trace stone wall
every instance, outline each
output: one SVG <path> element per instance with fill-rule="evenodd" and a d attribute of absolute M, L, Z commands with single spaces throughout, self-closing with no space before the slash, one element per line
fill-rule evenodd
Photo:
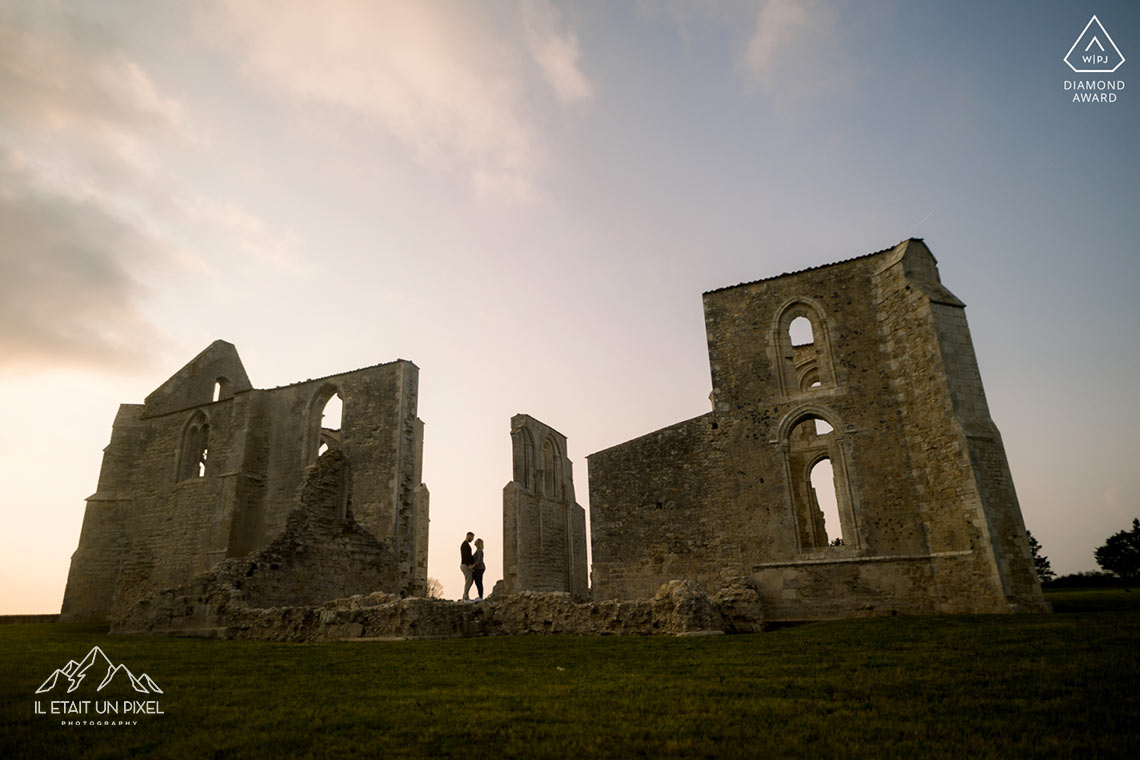
<path fill-rule="evenodd" d="M 513 477 L 503 490 L 503 558 L 504 578 L 496 593 L 514 594 L 520 591 L 565 591 L 577 599 L 589 598 L 589 584 L 584 509 L 576 503 L 571 462 L 568 457 L 566 437 L 529 415 L 521 414 L 511 418 L 513 461 Z"/>
<path fill-rule="evenodd" d="M 333 600 L 317 606 L 252 607 L 237 599 L 219 604 L 220 595 L 206 597 L 194 606 L 174 605 L 198 613 L 209 608 L 214 614 L 178 617 L 173 624 L 155 623 L 157 607 L 131 619 L 132 628 L 119 628 L 120 633 L 293 641 L 319 641 L 390 638 L 437 638 L 504 635 L 673 635 L 677 636 L 761 632 L 766 627 L 755 589 L 745 583 L 738 583 L 710 596 L 689 581 L 671 581 L 647 599 L 628 601 L 576 602 L 568 592 L 524 592 L 473 604 L 436 599 L 404 598 L 380 592 Z"/>
<path fill-rule="evenodd" d="M 398 559 L 391 549 L 354 520 L 351 499 L 353 475 L 346 456 L 334 449 L 321 456 L 309 472 L 297 507 L 288 515 L 283 533 L 267 546 L 248 557 L 226 560 L 189 582 L 149 594 L 116 620 L 113 630 L 120 632 L 184 632 L 216 629 L 241 611 L 258 608 L 316 605 L 334 599 L 398 586 Z"/>
<path fill-rule="evenodd" d="M 1019 508 L 997 429 L 989 416 L 962 303 L 941 285 L 933 256 L 920 240 L 908 240 L 891 249 L 835 264 L 706 293 L 704 302 L 713 390 L 712 412 L 589 456 L 594 595 L 596 599 L 640 598 L 669 578 L 686 578 L 712 589 L 729 577 L 751 576 L 770 620 L 804 619 L 898 612 L 986 612 L 1046 609 L 1031 564 Z M 809 473 L 824 458 L 832 464 L 839 522 L 825 523 Z M 811 323 L 812 343 L 793 346 L 789 326 L 800 316 Z"/>
<path fill-rule="evenodd" d="M 331 440 L 343 453 L 355 474 L 352 497 L 358 524 L 388 546 L 396 558 L 396 574 L 389 587 L 378 590 L 422 593 L 426 583 L 428 494 L 421 481 L 423 423 L 416 418 L 418 368 L 402 360 L 268 390 L 252 389 L 234 346 L 218 340 L 147 397 L 145 404 L 121 406 L 105 453 L 97 492 L 89 498 L 79 545 L 73 557 L 61 614 L 64 620 L 105 620 L 118 618 L 155 590 L 179 586 L 228 558 L 243 557 L 262 549 L 284 532 L 289 512 L 295 507 L 305 474 L 316 460 L 321 440 Z M 321 412 L 331 396 L 340 395 L 344 408 L 341 428 L 330 438 L 322 431 Z"/>

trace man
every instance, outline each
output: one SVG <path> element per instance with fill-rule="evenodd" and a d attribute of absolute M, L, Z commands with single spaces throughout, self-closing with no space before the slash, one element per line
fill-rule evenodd
<path fill-rule="evenodd" d="M 465 583 L 462 600 L 469 601 L 469 591 L 473 582 L 473 569 L 474 561 L 471 543 L 475 537 L 474 532 L 468 532 L 465 539 L 461 544 L 461 569 L 465 579 Z"/>

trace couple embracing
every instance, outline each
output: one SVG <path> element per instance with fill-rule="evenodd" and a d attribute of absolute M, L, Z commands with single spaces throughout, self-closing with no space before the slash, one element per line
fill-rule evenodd
<path fill-rule="evenodd" d="M 484 543 L 482 539 L 475 539 L 474 532 L 468 532 L 465 539 L 461 545 L 461 567 L 465 580 L 463 596 L 463 601 L 470 601 L 469 594 L 472 583 L 476 585 L 478 596 L 474 601 L 483 601 L 483 576 L 485 571 L 484 554 Z M 474 539 L 474 552 L 471 545 Z"/>

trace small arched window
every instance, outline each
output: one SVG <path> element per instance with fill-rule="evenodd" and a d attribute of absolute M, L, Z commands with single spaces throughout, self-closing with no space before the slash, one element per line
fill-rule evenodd
<path fill-rule="evenodd" d="M 789 326 L 789 338 L 793 347 L 797 347 L 811 345 L 814 343 L 814 334 L 810 320 L 804 316 L 797 316 L 791 322 Z"/>
<path fill-rule="evenodd" d="M 771 345 L 773 349 L 772 359 L 776 362 L 781 392 L 786 395 L 796 395 L 835 383 L 827 326 L 820 308 L 807 300 L 797 300 L 786 305 L 779 313 L 774 323 Z"/>
<path fill-rule="evenodd" d="M 207 462 L 209 451 L 209 424 L 204 412 L 198 411 L 191 418 L 184 429 L 180 451 L 178 481 L 207 476 Z"/>

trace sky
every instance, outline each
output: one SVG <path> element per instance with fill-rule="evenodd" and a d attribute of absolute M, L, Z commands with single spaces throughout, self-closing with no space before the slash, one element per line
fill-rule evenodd
<path fill-rule="evenodd" d="M 118 404 L 138 402 L 216 338 L 236 343 L 254 387 L 267 388 L 404 357 L 421 367 L 419 413 L 426 424 L 423 473 L 431 494 L 430 571 L 451 598 L 461 594 L 456 548 L 467 529 L 487 538 L 488 585 L 501 577 L 502 488 L 511 477 L 509 419 L 528 413 L 566 434 L 579 503 L 588 508 L 586 455 L 707 411 L 710 387 L 701 292 L 881 250 L 911 236 L 923 237 L 938 259 L 943 281 L 966 305 L 992 416 L 1002 432 L 1025 521 L 1059 574 L 1095 569 L 1093 549 L 1140 514 L 1140 468 L 1135 467 L 1140 269 L 1140 109 L 1140 4 L 1133 2 L 937 2 L 806 0 L 611 2 L 206 1 L 0 2 L 0 414 L 0 614 L 56 612 Z M 1074 74 L 1062 59 L 1095 13 L 1127 60 L 1113 75 Z M 1064 82 L 1081 79 L 1123 81 L 1115 103 L 1075 103 Z"/>

